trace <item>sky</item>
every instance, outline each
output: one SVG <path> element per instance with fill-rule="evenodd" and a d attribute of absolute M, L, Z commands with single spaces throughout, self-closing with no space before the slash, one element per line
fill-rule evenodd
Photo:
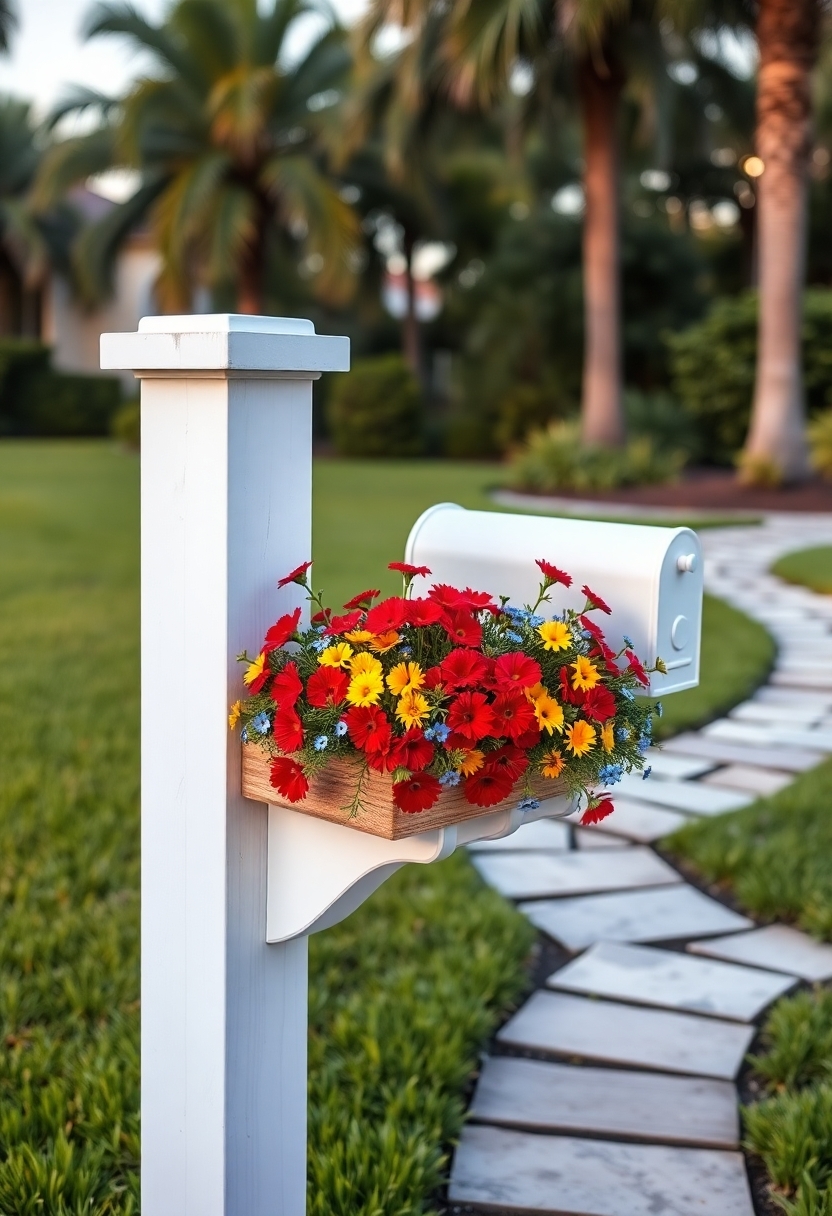
<path fill-rule="evenodd" d="M 95 0 L 17 0 L 18 27 L 13 36 L 10 56 L 0 58 L 0 91 L 33 100 L 40 115 L 46 114 L 71 84 L 82 84 L 105 93 L 117 93 L 130 79 L 137 66 L 137 60 L 115 37 L 99 38 L 87 44 L 82 40 L 80 31 L 85 17 L 94 5 Z M 150 18 L 158 19 L 168 6 L 169 0 L 134 0 L 135 6 Z M 354 19 L 361 10 L 363 0 L 335 0 L 334 6 L 345 22 Z"/>

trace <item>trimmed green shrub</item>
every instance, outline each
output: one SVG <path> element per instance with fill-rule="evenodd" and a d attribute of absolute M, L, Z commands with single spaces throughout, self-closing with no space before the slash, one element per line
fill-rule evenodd
<path fill-rule="evenodd" d="M 662 483 L 673 479 L 684 465 L 684 456 L 677 452 L 660 452 L 646 435 L 632 440 L 622 449 L 610 449 L 583 446 L 581 442 L 579 425 L 574 422 L 555 422 L 544 431 L 534 432 L 512 459 L 507 484 L 513 488 L 538 492 L 607 490 L 626 485 Z"/>
<path fill-rule="evenodd" d="M 138 451 L 140 447 L 140 407 L 138 401 L 129 401 L 120 406 L 111 418 L 111 434 L 129 449 Z"/>
<path fill-rule="evenodd" d="M 698 426 L 706 460 L 721 464 L 732 464 L 745 439 L 748 428 L 754 387 L 757 337 L 757 293 L 750 292 L 736 298 L 720 300 L 704 320 L 681 333 L 668 336 L 674 391 Z M 806 293 L 804 301 L 803 343 L 804 379 L 808 409 L 811 416 L 830 403 L 832 384 L 832 291 L 814 290 Z"/>
<path fill-rule="evenodd" d="M 333 443 L 339 454 L 345 456 L 384 457 L 404 457 L 420 455 L 424 450 L 424 424 L 420 390 L 417 380 L 402 357 L 396 353 L 358 360 L 349 373 L 339 378 L 332 386 L 328 409 L 328 422 Z"/>
<path fill-rule="evenodd" d="M 0 434 L 30 436 L 103 436 L 109 434 L 110 420 L 118 406 L 121 396 L 120 382 L 115 377 L 64 373 L 50 367 L 50 347 L 30 339 L 0 338 Z"/>
<path fill-rule="evenodd" d="M 813 468 L 817 470 L 825 480 L 832 480 L 832 408 L 821 412 L 811 421 L 808 427 L 808 438 L 810 447 L 811 461 Z"/>

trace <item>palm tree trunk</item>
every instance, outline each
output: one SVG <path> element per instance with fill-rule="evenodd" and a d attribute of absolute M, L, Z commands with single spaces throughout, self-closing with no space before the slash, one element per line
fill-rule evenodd
<path fill-rule="evenodd" d="M 585 210 L 583 248 L 585 339 L 581 429 L 583 443 L 607 447 L 620 446 L 624 440 L 620 300 L 618 117 L 623 78 L 608 55 L 604 64 L 589 54 L 579 63 L 578 78 L 584 130 L 584 178 Z"/>
<path fill-rule="evenodd" d="M 819 29 L 819 0 L 760 0 L 756 30 L 760 59 L 757 98 L 756 149 L 765 166 L 757 188 L 757 248 L 759 283 L 759 314 L 756 380 L 750 430 L 741 462 L 746 481 L 776 474 L 788 482 L 806 478 L 809 469 L 806 439 L 801 349 L 802 301 L 806 251 L 808 158 L 811 145 L 811 71 L 816 58 Z"/>
<path fill-rule="evenodd" d="M 416 378 L 421 382 L 422 368 L 421 335 L 419 322 L 416 311 L 416 286 L 413 274 L 413 262 L 414 240 L 406 234 L 404 242 L 406 297 L 406 309 L 402 328 L 403 354 L 408 365 Z"/>
<path fill-rule="evenodd" d="M 246 248 L 241 259 L 237 283 L 237 309 L 239 313 L 249 315 L 262 315 L 264 311 L 265 247 L 265 219 L 258 226 L 258 230 L 253 241 Z"/>

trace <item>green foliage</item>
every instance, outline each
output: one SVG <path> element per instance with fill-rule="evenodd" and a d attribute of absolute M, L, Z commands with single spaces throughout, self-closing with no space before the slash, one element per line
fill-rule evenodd
<path fill-rule="evenodd" d="M 78 375 L 58 372 L 50 367 L 50 348 L 38 341 L 3 337 L 0 341 L 0 434 L 48 436 L 98 436 L 107 434 L 111 418 L 118 405 L 121 395 L 120 383 L 115 377 Z"/>
<path fill-rule="evenodd" d="M 818 1187 L 832 1180 L 832 1084 L 822 1083 L 797 1092 L 784 1092 L 745 1109 L 746 1143 L 751 1150 L 760 1156 L 774 1185 L 792 1194 L 807 1177 Z"/>
<path fill-rule="evenodd" d="M 829 814 L 829 803 L 832 796 L 832 761 L 828 761 L 798 778 L 779 794 L 731 814 L 691 824 L 669 839 L 669 846 L 675 853 L 693 863 L 709 882 L 722 882 L 730 887 L 743 907 L 764 920 L 790 920 L 820 938 L 832 940 L 832 867 L 828 864 L 832 851 L 832 818 Z"/>
<path fill-rule="evenodd" d="M 703 617 L 700 680 L 698 687 L 668 697 L 663 703 L 664 715 L 656 724 L 658 740 L 686 730 L 698 728 L 748 697 L 766 678 L 773 662 L 775 647 L 770 635 L 763 627 L 723 601 L 705 594 L 703 604 Z"/>
<path fill-rule="evenodd" d="M 684 332 L 669 336 L 674 391 L 698 426 L 705 456 L 714 463 L 730 464 L 743 444 L 748 427 L 754 386 L 757 336 L 757 293 L 749 292 L 739 297 L 717 301 L 705 319 Z M 803 345 L 804 377 L 808 409 L 812 415 L 827 404 L 832 383 L 832 291 L 816 290 L 806 292 L 804 299 Z"/>
<path fill-rule="evenodd" d="M 802 992 L 778 1002 L 767 1018 L 762 1035 L 762 1052 L 749 1058 L 756 1072 L 771 1089 L 785 1088 L 789 1089 L 800 1088 L 820 1080 L 832 1080 L 832 991 L 820 988 L 812 992 Z"/>
<path fill-rule="evenodd" d="M 790 583 L 806 586 L 819 593 L 826 594 L 832 593 L 832 546 L 818 546 L 788 554 L 777 560 L 772 567 L 772 572 L 778 577 Z"/>
<path fill-rule="evenodd" d="M 123 404 L 114 414 L 111 421 L 111 434 L 129 449 L 138 451 L 140 447 L 140 407 L 138 401 L 130 401 Z"/>
<path fill-rule="evenodd" d="M 424 449 L 423 420 L 419 385 L 403 358 L 397 354 L 388 354 L 357 361 L 350 372 L 337 378 L 331 388 L 328 406 L 328 419 L 331 436 L 336 449 L 342 456 L 401 457 L 419 455 Z"/>
<path fill-rule="evenodd" d="M 564 490 L 586 491 L 611 489 L 622 486 L 660 483 L 672 480 L 684 464 L 684 455 L 678 452 L 659 452 L 647 436 L 630 440 L 623 449 L 592 448 L 581 444 L 579 424 L 571 422 L 554 422 L 546 430 L 532 433 L 523 447 L 517 450 L 511 460 L 507 484 L 516 489 L 543 493 Z"/>
<path fill-rule="evenodd" d="M 23 1216 L 136 1216 L 139 1209 L 138 1176 L 138 465 L 109 444 L 0 444 L 0 1045 L 0 1212 Z M 481 883 L 463 855 L 433 867 L 407 867 L 350 919 L 310 942 L 310 1212 L 315 1216 L 418 1216 L 443 1177 L 445 1147 L 460 1128 L 465 1088 L 480 1046 L 525 985 L 523 962 L 533 936 L 526 920 Z M 333 585 L 333 546 L 322 536 L 322 575 Z M 446 484 L 423 488 L 431 500 L 451 494 L 447 469 L 440 470 Z M 360 554 L 351 567 L 350 586 L 368 575 Z"/>
<path fill-rule="evenodd" d="M 818 413 L 807 427 L 807 436 L 809 441 L 811 462 L 813 467 L 826 480 L 832 480 L 832 408 Z"/>

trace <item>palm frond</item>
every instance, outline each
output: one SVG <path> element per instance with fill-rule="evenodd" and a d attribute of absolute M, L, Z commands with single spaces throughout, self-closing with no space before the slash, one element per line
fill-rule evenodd
<path fill-rule="evenodd" d="M 46 210 L 62 199 L 70 189 L 84 182 L 87 178 L 115 167 L 117 160 L 115 153 L 116 133 L 113 127 L 103 126 L 84 135 L 65 140 L 50 147 L 42 159 L 33 188 L 32 200 L 35 207 Z"/>
<path fill-rule="evenodd" d="M 0 51 L 8 51 L 12 33 L 18 23 L 17 15 L 15 9 L 10 0 L 0 0 Z"/>
<path fill-rule="evenodd" d="M 170 13 L 170 25 L 188 48 L 189 58 L 198 66 L 205 85 L 209 87 L 238 64 L 246 40 L 244 31 L 233 17 L 233 11 L 230 5 L 222 0 L 180 0 Z"/>
<path fill-rule="evenodd" d="M 75 284 L 81 298 L 89 305 L 100 303 L 112 293 L 114 267 L 118 252 L 127 236 L 147 217 L 154 203 L 166 186 L 166 179 L 160 176 L 144 183 L 131 198 L 120 204 L 116 204 L 104 218 L 82 230 L 72 252 L 72 262 Z"/>
<path fill-rule="evenodd" d="M 28 289 L 36 288 L 44 282 L 49 266 L 49 248 L 34 213 L 24 199 L 7 197 L 0 200 L 0 232 L 3 246 Z"/>
<path fill-rule="evenodd" d="M 48 114 L 45 124 L 46 130 L 52 130 L 65 117 L 70 114 L 81 114 L 93 110 L 98 112 L 102 119 L 107 120 L 121 103 L 119 99 L 108 96 L 94 89 L 79 85 L 74 85 L 69 87 Z"/>
<path fill-rule="evenodd" d="M 130 39 L 139 50 L 149 51 L 169 69 L 197 87 L 204 87 L 205 81 L 198 67 L 184 45 L 172 35 L 171 28 L 166 25 L 157 26 L 148 21 L 132 4 L 124 2 L 99 2 L 92 9 L 83 26 L 83 34 L 88 39 L 103 35 L 121 35 Z"/>

